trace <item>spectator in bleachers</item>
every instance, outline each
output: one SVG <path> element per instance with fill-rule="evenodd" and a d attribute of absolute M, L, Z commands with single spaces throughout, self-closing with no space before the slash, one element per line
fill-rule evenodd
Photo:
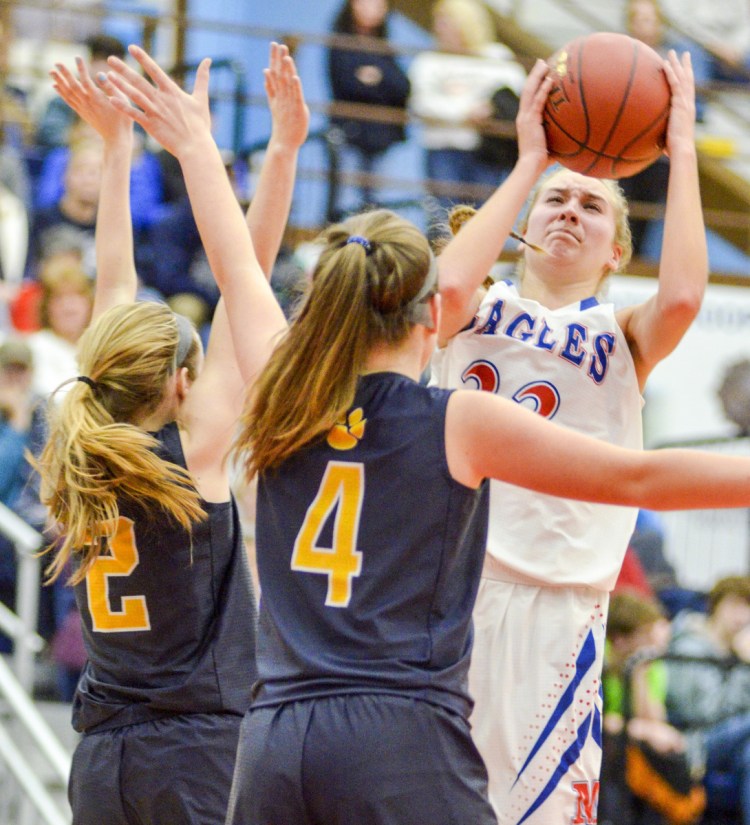
<path fill-rule="evenodd" d="M 23 206 L 27 213 L 27 220 L 33 206 L 32 185 L 22 151 L 7 140 L 6 135 L 6 129 L 4 124 L 0 124 L 0 185 L 18 199 Z"/>
<path fill-rule="evenodd" d="M 23 340 L 14 338 L 0 344 L 0 501 L 37 530 L 41 530 L 44 524 L 46 511 L 39 501 L 38 481 L 25 456 L 25 451 L 38 452 L 44 442 L 45 428 L 43 410 L 38 396 L 33 389 L 33 356 L 30 348 Z M 12 609 L 15 603 L 16 563 L 14 548 L 8 540 L 0 535 L 0 601 Z M 0 635 L 0 652 L 7 652 L 10 648 L 9 640 Z M 40 632 L 49 637 L 52 629 L 49 622 L 40 623 Z M 49 598 L 42 598 L 43 603 L 50 602 Z M 52 611 L 44 611 L 48 617 Z"/>
<path fill-rule="evenodd" d="M 486 198 L 476 187 L 486 187 L 487 195 L 498 186 L 509 169 L 504 170 L 481 159 L 476 152 L 481 142 L 478 124 L 490 114 L 490 101 L 496 90 L 506 87 L 519 96 L 527 73 L 506 46 L 497 42 L 494 21 L 486 7 L 475 0 L 438 0 L 433 9 L 433 28 L 437 48 L 417 54 L 408 70 L 411 83 L 410 109 L 422 120 L 421 137 L 426 154 L 426 176 L 439 184 L 432 189 L 444 213 L 456 201 L 479 203 Z M 447 194 L 441 183 L 475 185 L 471 195 Z M 438 223 L 445 223 L 448 214 L 439 214 Z"/>
<path fill-rule="evenodd" d="M 29 260 L 26 272 L 33 277 L 38 276 L 38 269 L 42 261 L 60 252 L 76 251 L 80 255 L 85 271 L 93 278 L 95 269 L 94 230 L 101 183 L 102 157 L 102 143 L 87 140 L 72 149 L 65 173 L 63 194 L 53 205 L 38 211 L 35 216 L 30 236 Z"/>
<path fill-rule="evenodd" d="M 68 255 L 59 255 L 47 261 L 41 273 L 40 329 L 25 338 L 35 357 L 34 386 L 37 393 L 45 397 L 50 395 L 61 383 L 77 375 L 76 356 L 78 340 L 90 321 L 93 299 L 93 282 L 81 265 Z"/>
<path fill-rule="evenodd" d="M 162 164 L 155 154 L 147 149 L 143 133 L 135 130 L 133 141 L 133 156 L 131 162 L 130 191 L 132 224 L 137 244 L 137 262 L 145 277 L 149 277 L 152 255 L 148 234 L 151 227 L 165 215 L 164 193 Z M 101 145 L 100 137 L 82 120 L 76 119 L 71 127 L 69 144 L 52 149 L 45 158 L 35 183 L 34 196 L 35 208 L 44 212 L 58 203 L 65 193 L 68 168 L 81 145 Z"/>
<path fill-rule="evenodd" d="M 740 801 L 743 824 L 750 825 L 750 576 L 727 576 L 716 582 L 709 593 L 707 614 L 692 612 L 679 614 L 673 622 L 673 636 L 669 652 L 699 660 L 669 663 L 667 706 L 670 720 L 681 729 L 687 730 L 704 755 L 707 775 L 718 772 L 732 775 Z"/>
<path fill-rule="evenodd" d="M 669 794 L 663 792 L 664 783 L 653 782 L 651 792 L 655 795 L 647 801 L 642 793 L 643 787 L 637 779 L 633 781 L 634 752 L 628 749 L 628 742 L 644 743 L 658 754 L 682 754 L 687 767 L 688 744 L 684 735 L 666 720 L 667 671 L 663 661 L 650 661 L 650 657 L 665 653 L 671 632 L 669 623 L 659 603 L 632 592 L 623 591 L 613 593 L 610 603 L 607 624 L 607 642 L 602 685 L 604 705 L 604 716 L 602 750 L 603 754 L 599 814 L 599 822 L 608 825 L 668 825 Z M 694 810 L 697 818 L 704 805 L 704 794 L 698 791 L 694 796 Z"/>
<path fill-rule="evenodd" d="M 0 342 L 9 329 L 10 323 L 8 313 L 8 306 L 18 292 L 23 278 L 28 249 L 29 226 L 28 221 L 28 212 L 20 199 L 0 183 Z"/>
<path fill-rule="evenodd" d="M 663 0 L 665 10 L 677 28 L 696 43 L 690 48 L 694 69 L 709 80 L 747 83 L 750 78 L 750 6 L 746 0 L 669 0 Z"/>
<path fill-rule="evenodd" d="M 328 76 L 333 100 L 352 104 L 356 103 L 406 109 L 411 83 L 392 52 L 357 50 L 352 43 L 338 48 L 331 48 L 328 53 Z M 373 172 L 378 161 L 391 146 L 406 139 L 405 125 L 397 122 L 381 122 L 341 116 L 331 118 L 331 125 L 341 130 L 345 143 L 356 151 L 359 171 L 369 174 Z M 338 12 L 332 27 L 333 34 L 356 35 L 364 46 L 378 42 L 382 44 L 388 41 L 389 0 L 345 0 Z M 361 188 L 362 206 L 373 205 L 372 187 L 366 184 Z"/>

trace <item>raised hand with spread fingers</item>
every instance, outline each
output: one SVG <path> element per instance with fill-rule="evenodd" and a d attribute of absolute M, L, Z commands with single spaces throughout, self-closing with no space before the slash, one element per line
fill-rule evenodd
<path fill-rule="evenodd" d="M 279 333 L 285 329 L 286 321 L 267 281 L 240 207 L 228 179 L 220 152 L 212 134 L 208 97 L 210 59 L 206 58 L 199 64 L 192 93 L 180 88 L 143 49 L 132 45 L 129 52 L 145 71 L 145 78 L 117 58 L 110 58 L 109 80 L 130 102 L 126 102 L 122 96 L 112 96 L 112 105 L 138 123 L 180 162 L 195 218 L 211 268 L 224 297 L 233 335 L 236 356 L 245 381 L 251 381 L 265 363 Z M 288 197 L 283 203 L 284 215 L 288 214 Z M 292 130 L 282 128 L 282 136 Z"/>

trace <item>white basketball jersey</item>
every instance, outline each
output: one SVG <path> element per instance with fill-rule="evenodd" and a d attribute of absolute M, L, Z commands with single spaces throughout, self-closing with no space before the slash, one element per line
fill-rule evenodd
<path fill-rule="evenodd" d="M 496 393 L 527 406 L 556 423 L 615 444 L 633 448 L 642 448 L 641 399 L 633 360 L 611 304 L 600 304 L 594 297 L 553 311 L 519 295 L 514 285 L 500 281 L 489 289 L 470 328 L 457 334 L 432 360 L 433 381 L 443 387 L 479 389 Z M 490 526 L 484 576 L 502 581 L 553 586 L 590 586 L 604 591 L 613 589 L 638 512 L 633 508 L 579 502 L 541 494 L 501 482 L 491 482 Z"/>

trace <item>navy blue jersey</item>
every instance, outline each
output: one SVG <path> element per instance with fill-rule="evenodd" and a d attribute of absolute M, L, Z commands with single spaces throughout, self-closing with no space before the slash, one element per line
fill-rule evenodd
<path fill-rule="evenodd" d="M 456 482 L 448 471 L 445 446 L 445 413 L 450 391 L 424 387 L 401 374 L 379 373 L 362 377 L 354 403 L 345 420 L 326 436 L 259 478 L 256 536 L 261 593 L 258 647 L 259 680 L 253 706 L 341 693 L 392 693 L 419 697 L 467 715 L 471 706 L 466 684 L 472 634 L 471 616 L 485 549 L 487 522 L 487 484 L 475 491 Z"/>
<path fill-rule="evenodd" d="M 120 502 L 120 520 L 107 548 L 74 592 L 83 622 L 84 637 L 88 659 L 74 700 L 73 725 L 79 731 L 117 727 L 173 713 L 224 712 L 242 714 L 248 709 L 256 670 L 254 654 L 256 619 L 251 580 L 236 507 L 233 500 L 222 503 L 201 502 L 209 515 L 188 533 L 164 513 L 129 502 Z M 162 458 L 184 467 L 185 462 L 177 426 L 172 423 L 157 434 Z"/>

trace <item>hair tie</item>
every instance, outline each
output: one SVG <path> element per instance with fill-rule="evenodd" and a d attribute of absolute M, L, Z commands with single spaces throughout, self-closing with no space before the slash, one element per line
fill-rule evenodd
<path fill-rule="evenodd" d="M 92 390 L 96 390 L 98 385 L 94 380 L 87 376 L 81 376 L 77 376 L 76 380 L 84 383 L 89 386 Z"/>
<path fill-rule="evenodd" d="M 372 250 L 372 246 L 368 239 L 362 236 L 358 235 L 352 235 L 346 240 L 345 245 L 349 244 L 354 243 L 358 244 L 364 248 L 366 255 L 371 254 Z"/>

